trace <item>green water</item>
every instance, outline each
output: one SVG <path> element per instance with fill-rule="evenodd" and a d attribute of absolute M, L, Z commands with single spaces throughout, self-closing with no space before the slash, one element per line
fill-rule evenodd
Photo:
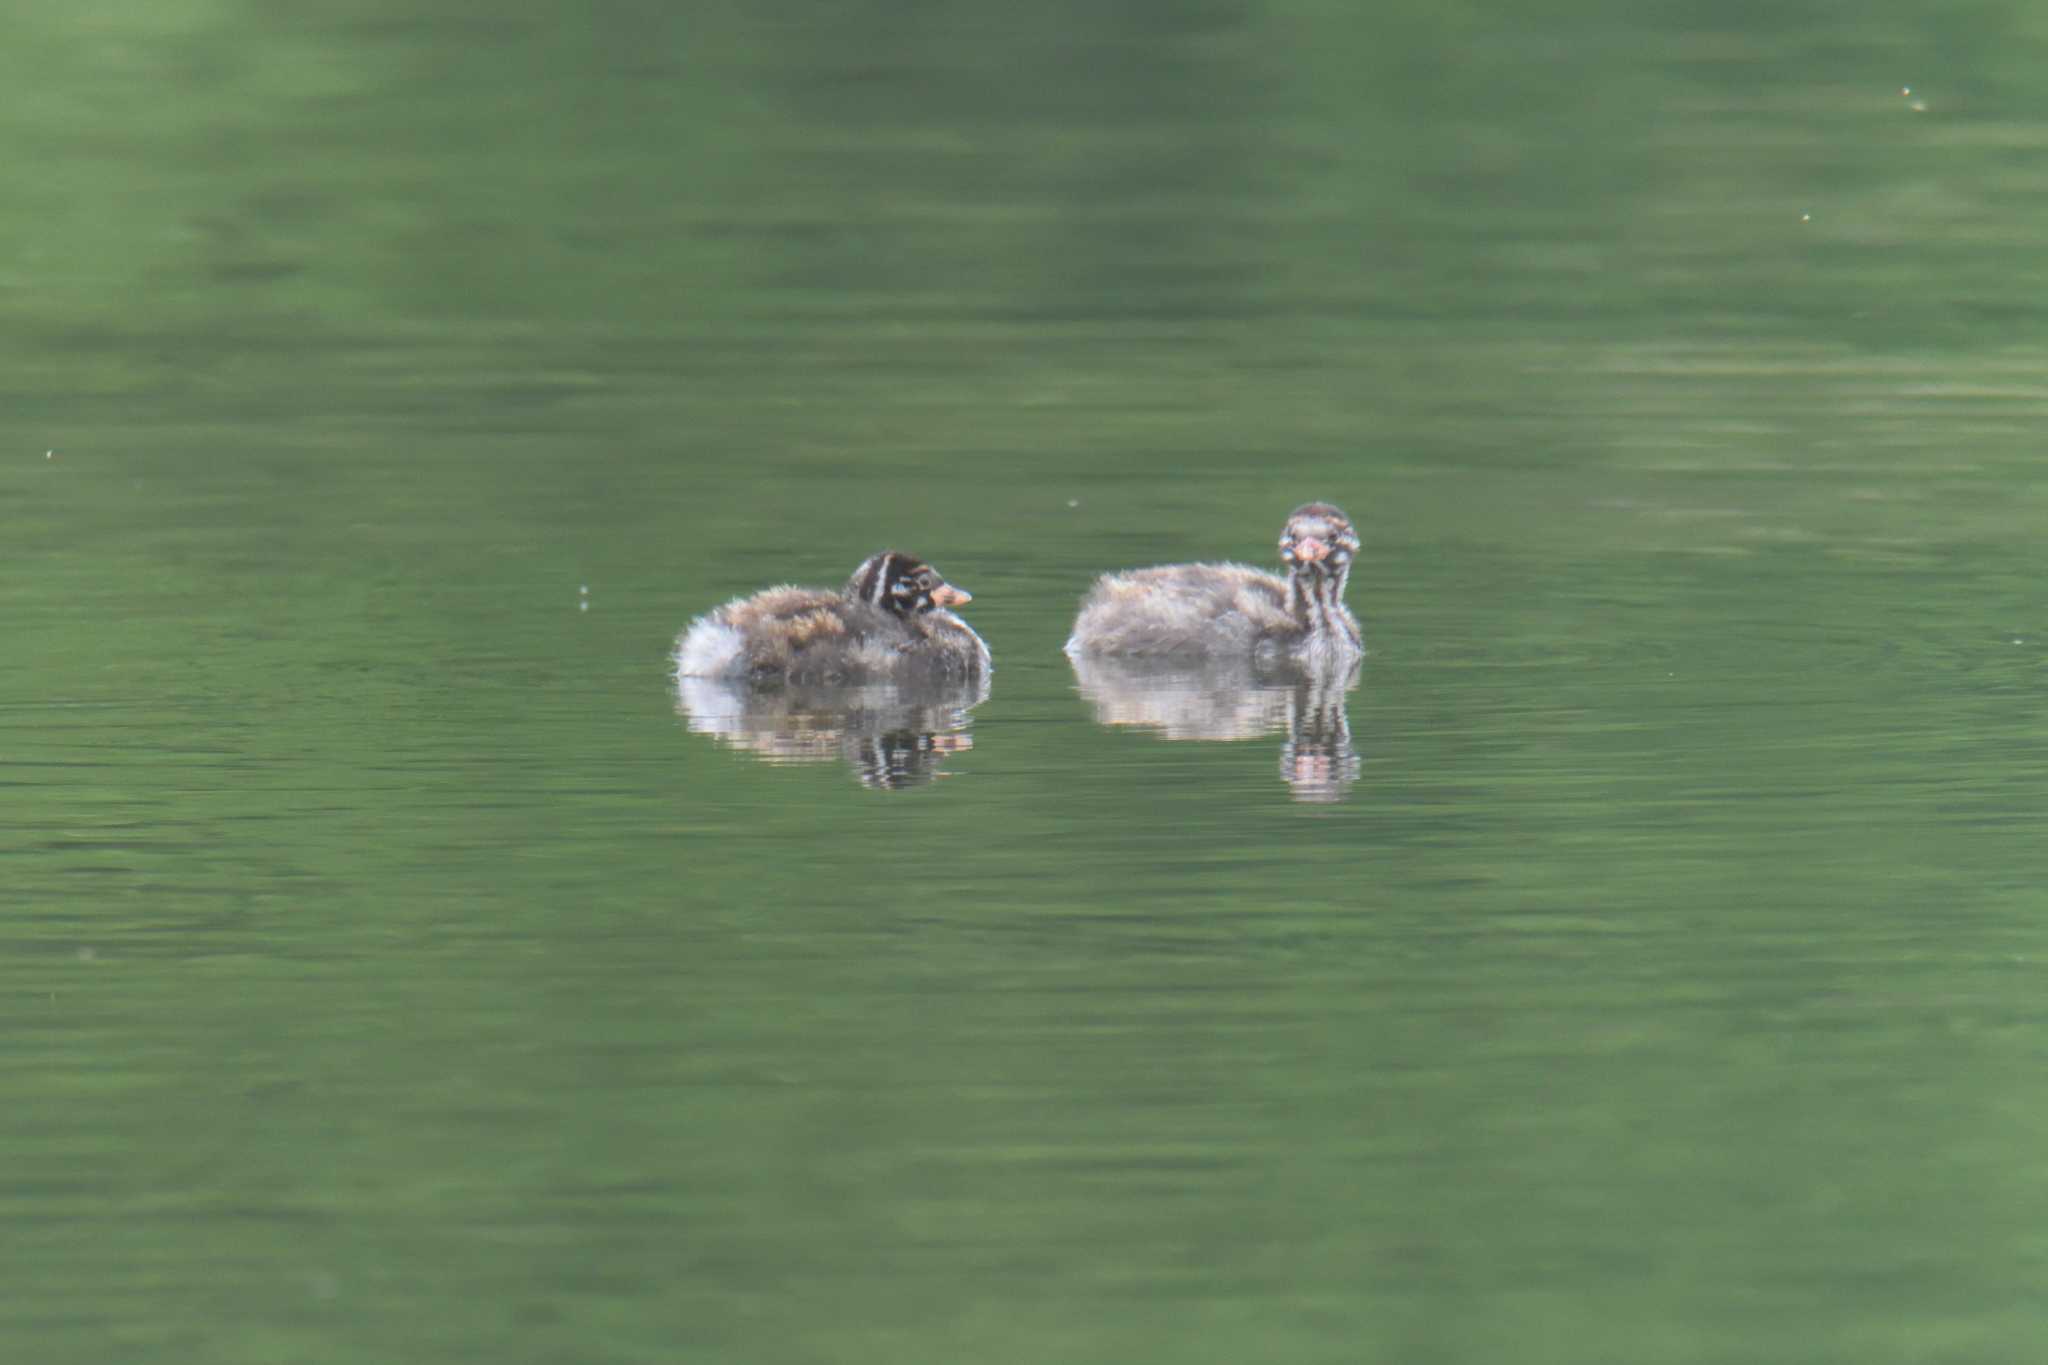
<path fill-rule="evenodd" d="M 2008 1362 L 2038 1355 L 2048 1274 L 2048 648 L 2044 583 L 2048 23 L 2032 7 L 1202 4 L 587 6 L 121 1 L 16 16 L 0 65 L 8 127 L 0 345 L 0 740 L 0 1356 L 46 1362 Z M 1099 714 L 1059 652 L 1078 594 L 1103 569 L 1191 557 L 1267 561 L 1286 509 L 1314 497 L 1347 507 L 1366 540 L 1351 592 L 1372 652 L 1334 714 L 1351 767 L 1310 793 L 1289 784 L 1287 698 L 1250 698 L 1244 738 L 1189 740 Z M 860 781 L 859 748 L 818 720 L 799 754 L 695 730 L 664 656 L 692 615 L 769 581 L 835 583 L 885 543 L 914 549 L 973 592 L 994 686 L 935 722 L 903 790 Z"/>

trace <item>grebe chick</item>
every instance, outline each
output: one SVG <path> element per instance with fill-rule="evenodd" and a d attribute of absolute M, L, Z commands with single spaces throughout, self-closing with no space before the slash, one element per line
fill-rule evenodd
<path fill-rule="evenodd" d="M 1364 653 L 1360 626 L 1341 600 L 1360 541 L 1348 517 L 1332 504 L 1313 501 L 1289 515 L 1279 542 L 1285 578 L 1240 564 L 1179 564 L 1104 574 L 1085 597 L 1064 651 L 1071 657 L 1109 656 L 1187 659 L 1247 658 L 1261 668 L 1348 664 Z"/>
<path fill-rule="evenodd" d="M 897 679 L 976 679 L 991 671 L 990 654 L 983 640 L 950 608 L 970 602 L 971 594 L 950 584 L 915 555 L 888 549 L 865 559 L 841 591 L 782 586 L 732 601 L 693 621 L 677 642 L 676 676 L 807 683 Z"/>

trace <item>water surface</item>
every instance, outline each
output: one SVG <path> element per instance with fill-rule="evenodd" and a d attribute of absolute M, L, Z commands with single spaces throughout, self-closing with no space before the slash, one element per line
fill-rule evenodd
<path fill-rule="evenodd" d="M 182 1361 L 2007 1361 L 2039 1341 L 2048 1108 L 2042 1092 L 2044 672 L 2041 23 L 2022 7 L 1787 12 L 1290 4 L 492 9 L 343 0 L 285 11 L 188 0 L 25 17 L 0 63 L 18 143 L 6 201 L 6 420 L 0 975 L 5 1027 L 0 1334 L 11 1359 Z M 906 546 L 967 587 L 997 668 L 987 699 L 848 723 L 811 711 L 801 752 L 692 718 L 665 657 L 689 617 L 768 582 L 836 583 L 883 544 Z M 1352 592 L 1371 650 L 1353 690 L 1108 706 L 1058 652 L 1080 592 L 1104 569 L 1196 557 L 1266 563 L 1288 508 L 1336 500 L 1366 536 Z"/>

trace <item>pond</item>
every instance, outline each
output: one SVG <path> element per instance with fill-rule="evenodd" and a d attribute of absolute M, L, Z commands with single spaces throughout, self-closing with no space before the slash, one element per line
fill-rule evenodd
<path fill-rule="evenodd" d="M 2048 406 L 2039 69 L 2048 23 L 2024 7 L 1781 12 L 1707 6 L 1170 5 L 506 6 L 162 0 L 24 17 L 1 60 L 17 153 L 8 188 L 4 619 L 5 1213 L 0 1343 L 34 1361 L 1857 1361 L 2018 1360 L 2043 1336 L 2048 734 L 2039 435 Z M 1316 498 L 1344 506 L 1363 540 L 1349 587 L 1368 650 L 1356 672 L 1304 681 L 1070 664 L 1061 647 L 1096 576 L 1149 563 L 1238 561 L 1270 570 L 1287 510 Z M 947 694 L 777 692 L 678 681 L 671 651 L 693 617 L 772 583 L 835 586 L 883 547 L 918 553 L 964 589 L 994 672 Z"/>

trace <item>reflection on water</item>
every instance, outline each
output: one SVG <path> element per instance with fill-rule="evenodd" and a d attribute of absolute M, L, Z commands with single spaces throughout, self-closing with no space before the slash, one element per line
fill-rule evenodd
<path fill-rule="evenodd" d="M 771 763 L 816 763 L 843 757 L 863 786 L 890 790 L 917 785 L 941 775 L 945 756 L 972 748 L 969 711 L 989 696 L 986 675 L 974 681 L 876 682 L 859 685 L 751 684 L 737 681 L 690 677 L 678 678 L 678 709 L 691 731 L 709 735 Z"/>
<path fill-rule="evenodd" d="M 1152 729 L 1168 740 L 1239 740 L 1285 731 L 1279 771 L 1296 800 L 1311 802 L 1340 801 L 1359 776 L 1360 762 L 1352 744 L 1344 696 L 1360 682 L 1360 663 L 1270 671 L 1255 670 L 1248 661 L 1187 666 L 1132 659 L 1084 656 L 1071 659 L 1081 694 L 1092 704 L 1098 724 Z"/>

